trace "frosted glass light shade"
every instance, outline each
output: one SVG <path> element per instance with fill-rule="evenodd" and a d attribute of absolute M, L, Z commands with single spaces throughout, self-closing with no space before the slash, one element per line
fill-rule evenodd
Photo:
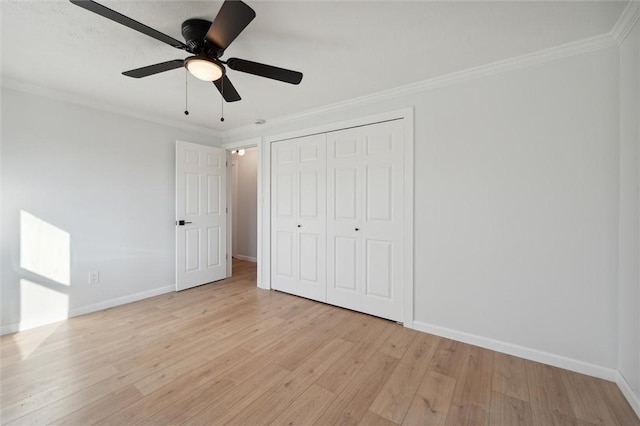
<path fill-rule="evenodd" d="M 223 71 L 220 65 L 210 60 L 205 58 L 194 57 L 187 59 L 186 66 L 190 73 L 200 80 L 207 81 L 215 81 L 222 77 Z"/>

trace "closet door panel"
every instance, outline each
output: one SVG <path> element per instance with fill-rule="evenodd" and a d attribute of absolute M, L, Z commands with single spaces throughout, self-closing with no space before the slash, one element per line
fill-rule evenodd
<path fill-rule="evenodd" d="M 319 252 L 320 251 L 319 236 L 305 233 L 299 233 L 300 261 L 299 267 L 300 275 L 300 281 L 315 285 L 319 285 L 320 281 L 319 277 L 320 273 L 318 262 Z"/>
<path fill-rule="evenodd" d="M 393 289 L 391 285 L 392 279 L 391 275 L 392 269 L 393 245 L 393 241 L 367 239 L 365 242 L 365 263 L 364 267 L 365 279 L 365 295 L 388 299 L 392 298 Z"/>
<path fill-rule="evenodd" d="M 327 207 L 327 240 L 329 245 L 327 253 L 327 302 L 340 306 L 357 310 L 362 310 L 362 290 L 363 276 L 361 267 L 362 261 L 362 243 L 360 235 L 362 208 L 362 143 L 358 129 L 343 130 L 327 134 L 327 184 L 328 188 Z"/>
<path fill-rule="evenodd" d="M 363 210 L 361 235 L 363 239 L 364 261 L 362 265 L 364 277 L 363 296 L 363 311 L 369 313 L 391 319 L 402 320 L 403 257 L 403 149 L 404 145 L 402 121 L 393 121 L 362 127 L 361 132 L 364 147 L 363 152 Z"/>
<path fill-rule="evenodd" d="M 295 294 L 319 301 L 326 301 L 326 156 L 326 135 L 322 134 L 297 139 L 297 178 L 298 184 L 296 225 L 299 251 L 297 285 Z"/>
<path fill-rule="evenodd" d="M 295 274 L 296 258 L 295 254 L 297 250 L 295 246 L 296 234 L 284 231 L 277 231 L 275 237 L 275 250 L 273 250 L 274 255 L 276 261 L 273 267 L 274 278 L 273 285 L 275 289 L 290 292 L 295 291 Z"/>
<path fill-rule="evenodd" d="M 392 183 L 393 165 L 386 162 L 369 164 L 365 167 L 365 174 L 364 178 L 365 184 L 365 204 L 364 208 L 365 214 L 365 220 L 368 222 L 377 221 L 381 223 L 392 223 L 392 212 L 393 208 L 392 199 Z"/>
<path fill-rule="evenodd" d="M 292 141 L 285 141 L 272 144 L 272 201 L 271 215 L 272 219 L 271 240 L 272 263 L 271 267 L 272 273 L 272 288 L 287 292 L 295 292 L 297 284 L 298 264 L 298 238 L 296 225 L 298 186 L 297 179 L 296 152 L 297 144 Z"/>
<path fill-rule="evenodd" d="M 361 241 L 358 237 L 349 237 L 344 235 L 336 236 L 332 239 L 332 246 L 329 252 L 330 257 L 329 262 L 333 265 L 329 270 L 330 277 L 328 278 L 327 297 L 329 303 L 339 306 L 360 311 L 362 310 L 362 294 L 361 290 L 362 274 L 358 267 L 361 263 L 360 259 L 362 258 Z"/>
<path fill-rule="evenodd" d="M 332 198 L 332 218 L 336 221 L 340 222 L 357 221 L 360 208 L 358 191 L 359 187 L 359 167 L 356 165 L 336 166 L 332 171 L 332 186 L 333 191 Z"/>

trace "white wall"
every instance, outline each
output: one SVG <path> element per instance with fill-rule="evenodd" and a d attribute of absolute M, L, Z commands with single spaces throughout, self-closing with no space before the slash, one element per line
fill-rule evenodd
<path fill-rule="evenodd" d="M 415 106 L 415 326 L 452 330 L 577 360 L 610 371 L 617 366 L 617 319 L 618 179 L 618 47 L 613 47 L 577 56 L 489 76 L 400 97 L 337 110 L 266 129 L 233 134 L 229 141 L 271 135 L 411 106 Z"/>
<path fill-rule="evenodd" d="M 617 297 L 614 290 L 617 277 L 618 151 L 617 146 L 617 91 L 618 77 L 617 52 L 614 48 L 430 92 L 429 108 L 417 128 L 416 163 L 425 165 L 416 175 L 416 257 L 423 260 L 416 263 L 416 321 L 550 353 L 608 368 L 616 368 Z"/>
<path fill-rule="evenodd" d="M 620 204 L 619 241 L 619 369 L 626 383 L 635 397 L 636 411 L 640 413 L 640 23 L 636 22 L 635 26 L 621 45 L 620 56 Z"/>
<path fill-rule="evenodd" d="M 233 195 L 233 254 L 241 259 L 250 260 L 257 260 L 257 148 L 246 148 L 244 156 L 234 155 L 233 164 L 233 175 L 235 183 L 232 187 Z"/>
<path fill-rule="evenodd" d="M 170 289 L 175 283 L 174 251 L 175 213 L 175 139 L 205 144 L 219 144 L 215 136 L 191 132 L 7 89 L 2 89 L 2 224 L 1 327 L 5 332 L 16 328 L 18 323 L 28 326 L 76 313 L 137 297 L 147 296 Z M 99 271 L 100 284 L 87 284 L 90 271 Z"/>

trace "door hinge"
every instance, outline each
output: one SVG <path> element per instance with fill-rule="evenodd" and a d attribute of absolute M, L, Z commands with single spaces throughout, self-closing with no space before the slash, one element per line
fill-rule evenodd
<path fill-rule="evenodd" d="M 228 260 L 228 254 L 225 254 L 225 259 Z"/>
<path fill-rule="evenodd" d="M 226 213 L 228 213 L 228 207 L 225 208 Z"/>
<path fill-rule="evenodd" d="M 228 161 L 225 162 L 225 167 L 228 167 Z"/>

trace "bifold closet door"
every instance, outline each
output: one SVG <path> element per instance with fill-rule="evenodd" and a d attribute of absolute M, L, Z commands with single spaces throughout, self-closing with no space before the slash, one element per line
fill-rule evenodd
<path fill-rule="evenodd" d="M 272 223 L 271 234 L 272 258 L 272 288 L 320 301 L 326 301 L 326 135 L 322 134 L 273 143 L 271 150 Z"/>
<path fill-rule="evenodd" d="M 404 146 L 402 121 L 398 120 L 327 133 L 327 299 L 329 303 L 397 321 L 402 321 L 403 279 L 403 152 Z"/>

